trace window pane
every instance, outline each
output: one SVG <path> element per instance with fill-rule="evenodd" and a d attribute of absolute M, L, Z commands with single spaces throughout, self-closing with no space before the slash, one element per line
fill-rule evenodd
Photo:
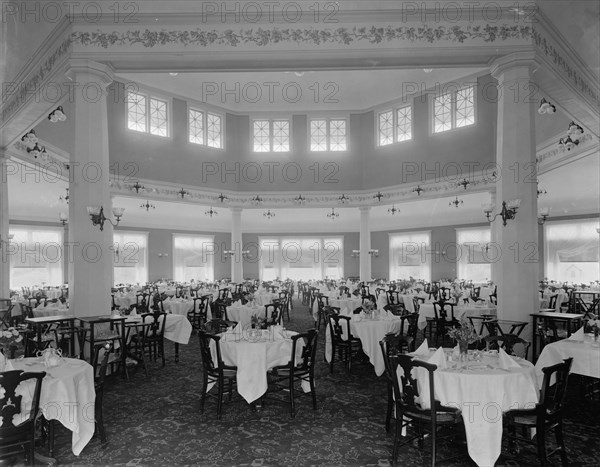
<path fill-rule="evenodd" d="M 598 280 L 600 275 L 599 250 L 598 234 L 596 230 L 598 223 L 597 218 L 587 220 L 576 220 L 561 222 L 549 222 L 544 225 L 546 258 L 545 265 L 545 275 L 549 280 L 585 283 Z"/>
<path fill-rule="evenodd" d="M 434 132 L 439 132 L 446 131 L 451 129 L 451 94 L 446 94 L 441 96 L 434 99 Z"/>
<path fill-rule="evenodd" d="M 330 151 L 345 151 L 347 147 L 346 140 L 346 120 L 330 120 Z"/>
<path fill-rule="evenodd" d="M 390 144 L 393 142 L 393 114 L 391 110 L 379 114 L 378 130 L 379 138 L 379 145 L 382 146 Z"/>
<path fill-rule="evenodd" d="M 215 249 L 214 238 L 210 236 L 182 235 L 173 235 L 173 252 L 174 280 L 188 282 L 192 279 L 195 281 L 210 281 L 214 280 L 214 257 Z"/>
<path fill-rule="evenodd" d="M 310 125 L 310 151 L 327 151 L 327 120 L 311 120 Z"/>
<path fill-rule="evenodd" d="M 9 232 L 14 235 L 11 241 L 11 253 L 9 258 L 10 278 L 10 288 L 30 287 L 35 286 L 58 286 L 63 284 L 63 230 L 41 229 L 28 226 L 19 228 L 11 227 Z"/>
<path fill-rule="evenodd" d="M 204 144 L 204 113 L 190 108 L 189 113 L 189 142 L 199 144 Z"/>
<path fill-rule="evenodd" d="M 222 130 L 221 117 L 207 112 L 207 144 L 209 147 L 218 148 L 222 148 Z"/>
<path fill-rule="evenodd" d="M 409 233 L 397 234 L 390 235 L 389 239 L 390 255 L 390 280 L 405 280 L 411 277 L 422 280 L 429 281 L 431 278 L 431 259 L 430 236 L 430 232 L 413 232 Z"/>
<path fill-rule="evenodd" d="M 497 260 L 496 256 L 497 254 L 496 249 L 492 246 L 486 251 L 491 239 L 491 228 L 479 228 L 457 229 L 457 245 L 456 252 L 448 253 L 457 256 L 458 268 L 458 279 L 472 280 L 475 283 L 483 283 L 489 280 L 491 276 L 491 267 L 490 260 Z"/>
<path fill-rule="evenodd" d="M 145 284 L 148 280 L 147 253 L 147 233 L 115 231 L 113 234 L 113 250 L 114 284 Z"/>
<path fill-rule="evenodd" d="M 269 122 L 270 121 L 266 120 L 253 121 L 253 148 L 254 152 L 269 152 L 270 148 L 269 139 Z"/>
<path fill-rule="evenodd" d="M 150 100 L 150 133 L 155 135 L 162 136 L 168 136 L 167 102 L 152 98 Z"/>
<path fill-rule="evenodd" d="M 146 132 L 146 96 L 132 92 L 128 92 L 128 99 L 127 103 L 128 113 L 128 128 L 132 130 Z"/>
<path fill-rule="evenodd" d="M 404 141 L 412 139 L 412 108 L 409 106 L 403 108 L 397 109 L 397 122 L 396 131 L 397 135 L 396 140 L 398 142 Z"/>
<path fill-rule="evenodd" d="M 458 92 L 456 100 L 456 127 L 461 127 L 474 124 L 475 120 L 474 115 L 474 91 L 473 87 L 469 87 Z"/>
<path fill-rule="evenodd" d="M 290 140 L 289 121 L 282 120 L 278 121 L 273 121 L 273 152 L 288 152 L 290 148 Z"/>

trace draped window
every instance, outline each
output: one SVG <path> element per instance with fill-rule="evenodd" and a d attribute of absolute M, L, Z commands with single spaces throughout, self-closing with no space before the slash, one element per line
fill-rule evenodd
<path fill-rule="evenodd" d="M 15 235 L 8 245 L 2 247 L 3 262 L 6 255 L 10 264 L 10 287 L 15 288 L 47 285 L 52 286 L 58 286 L 63 284 L 63 229 L 42 228 L 28 226 L 26 227 L 10 227 L 9 233 Z"/>
<path fill-rule="evenodd" d="M 579 220 L 548 222 L 544 224 L 545 250 L 545 276 L 551 280 L 584 283 L 598 280 L 600 275 L 599 252 L 599 235 L 596 230 L 598 223 L 598 219 Z"/>
<path fill-rule="evenodd" d="M 299 280 L 318 280 L 326 278 L 337 279 L 343 277 L 344 270 L 343 259 L 343 237 L 265 237 L 259 239 L 260 247 L 260 280 L 288 279 Z"/>
<path fill-rule="evenodd" d="M 145 284 L 148 280 L 148 263 L 147 256 L 148 234 L 144 232 L 113 231 L 113 258 L 114 284 Z"/>
<path fill-rule="evenodd" d="M 457 240 L 456 257 L 458 268 L 458 278 L 467 280 L 471 280 L 476 283 L 480 283 L 488 281 L 491 276 L 491 266 L 490 259 L 493 259 L 496 252 L 491 250 L 485 250 L 491 239 L 491 231 L 489 227 L 477 227 L 473 228 L 456 229 Z M 452 252 L 448 251 L 448 255 L 452 255 Z"/>
<path fill-rule="evenodd" d="M 174 280 L 185 282 L 189 282 L 192 278 L 196 281 L 214 281 L 214 253 L 215 251 L 214 236 L 187 235 L 183 234 L 173 234 L 173 262 Z"/>
<path fill-rule="evenodd" d="M 430 231 L 424 231 L 422 232 L 394 233 L 389 235 L 389 264 L 390 280 L 407 279 L 411 277 L 418 279 L 429 281 L 431 278 L 431 253 L 430 249 L 431 239 L 431 235 Z"/>

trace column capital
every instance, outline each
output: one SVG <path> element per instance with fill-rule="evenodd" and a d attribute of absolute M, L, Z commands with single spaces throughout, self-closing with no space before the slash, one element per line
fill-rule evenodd
<path fill-rule="evenodd" d="M 111 66 L 86 59 L 71 59 L 69 62 L 69 67 L 65 74 L 69 79 L 76 81 L 81 79 L 81 76 L 89 75 L 87 82 L 93 81 L 105 88 L 114 81 L 115 75 L 113 68 Z"/>
<path fill-rule="evenodd" d="M 370 212 L 371 208 L 371 206 L 359 206 L 358 208 L 361 213 L 364 212 Z"/>
<path fill-rule="evenodd" d="M 493 61 L 490 68 L 491 75 L 500 82 L 503 81 L 504 75 L 508 70 L 519 68 L 528 68 L 530 75 L 534 67 L 538 66 L 535 59 L 535 51 L 531 51 L 517 52 L 503 56 Z"/>
<path fill-rule="evenodd" d="M 241 213 L 243 212 L 243 208 L 239 207 L 229 207 L 229 208 L 233 215 L 234 214 Z"/>

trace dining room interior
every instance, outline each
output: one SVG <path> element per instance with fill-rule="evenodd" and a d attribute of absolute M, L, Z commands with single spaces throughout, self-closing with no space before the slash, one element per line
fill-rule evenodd
<path fill-rule="evenodd" d="M 434 465 L 443 458 L 447 465 L 596 465 L 599 459 L 600 301 L 599 1 L 402 2 L 398 1 L 292 2 L 24 2 L 4 3 L 0 145 L 0 397 L 0 462 L 85 465 Z M 13 404 L 20 378 L 29 378 L 20 411 Z"/>

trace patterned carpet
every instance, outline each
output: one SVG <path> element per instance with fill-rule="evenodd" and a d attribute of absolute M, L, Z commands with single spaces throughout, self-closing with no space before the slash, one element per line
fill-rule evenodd
<path fill-rule="evenodd" d="M 268 401 L 257 411 L 239 397 L 224 406 L 223 420 L 216 420 L 216 402 L 209 398 L 204 415 L 200 413 L 201 368 L 197 335 L 193 335 L 188 346 L 181 346 L 180 362 L 175 364 L 173 345 L 167 340 L 167 365 L 163 369 L 159 363 L 150 365 L 147 378 L 141 370 L 136 372 L 128 382 L 119 377 L 109 377 L 105 395 L 105 423 L 109 442 L 103 446 L 95 436 L 78 458 L 71 453 L 71 433 L 62 427 L 57 427 L 55 456 L 61 465 L 85 465 L 163 466 L 168 465 L 231 466 L 391 466 L 392 436 L 385 431 L 386 389 L 384 378 L 376 377 L 370 364 L 357 364 L 350 375 L 339 367 L 332 376 L 323 360 L 324 328 L 319 333 L 316 379 L 318 410 L 313 412 L 309 397 L 298 400 L 296 419 L 290 419 L 287 407 Z M 600 455 L 599 401 L 582 400 L 578 387 L 574 384 L 570 394 L 571 401 L 564 430 L 571 466 L 596 466 Z M 537 465 L 534 449 L 527 447 L 517 456 L 505 456 L 495 465 L 520 466 Z M 429 457 L 415 448 L 406 448 L 400 453 L 399 466 L 429 466 Z M 312 327 L 312 318 L 305 307 L 295 305 L 288 328 L 300 331 Z M 463 449 L 458 442 L 441 448 L 441 456 L 461 453 Z M 464 458 L 447 465 L 469 465 L 468 459 Z M 504 445 L 502 453 L 509 453 Z"/>

